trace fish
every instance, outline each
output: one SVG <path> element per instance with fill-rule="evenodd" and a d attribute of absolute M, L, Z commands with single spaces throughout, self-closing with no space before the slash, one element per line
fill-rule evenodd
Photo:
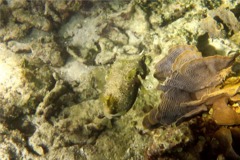
<path fill-rule="evenodd" d="M 106 81 L 105 88 L 101 96 L 101 100 L 103 103 L 103 111 L 106 118 L 112 119 L 113 117 L 117 117 L 122 115 L 126 113 L 132 106 L 137 98 L 138 90 L 141 84 L 139 78 L 139 76 L 143 78 L 145 77 L 146 73 L 145 56 L 143 55 L 134 55 L 126 57 L 121 57 L 116 60 L 111 67 L 109 72 L 106 78 Z"/>

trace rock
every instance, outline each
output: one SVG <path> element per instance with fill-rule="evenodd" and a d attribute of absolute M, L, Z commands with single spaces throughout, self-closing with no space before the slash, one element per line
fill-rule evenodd
<path fill-rule="evenodd" d="M 219 143 L 217 148 L 221 149 L 220 150 L 226 158 L 235 159 L 240 159 L 240 157 L 234 150 L 232 146 L 233 141 L 231 131 L 229 129 L 222 127 L 217 131 L 215 132 L 214 137 L 218 142 Z"/>

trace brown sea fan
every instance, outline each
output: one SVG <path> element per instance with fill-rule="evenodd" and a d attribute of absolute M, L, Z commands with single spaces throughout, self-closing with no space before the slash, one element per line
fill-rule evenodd
<path fill-rule="evenodd" d="M 156 68 L 155 66 L 156 71 L 154 75 L 158 80 L 162 80 L 162 78 L 166 78 L 164 82 L 157 87 L 164 92 L 161 97 L 161 101 L 160 105 L 156 108 L 152 109 L 148 115 L 143 119 L 143 124 L 146 128 L 150 128 L 157 125 L 168 125 L 175 122 L 180 122 L 186 118 L 191 117 L 203 111 L 207 111 L 206 101 L 201 98 L 204 97 L 208 100 L 208 102 L 216 100 L 216 97 L 223 95 L 230 95 L 229 90 L 223 90 L 218 92 L 219 88 L 214 88 L 220 84 L 224 81 L 226 77 L 231 71 L 232 65 L 236 58 L 240 54 L 236 54 L 231 57 L 218 55 L 206 57 L 202 57 L 201 53 L 194 46 L 186 45 L 180 45 L 170 49 L 168 55 L 159 62 L 157 63 Z M 198 101 L 202 102 L 195 105 L 181 105 L 184 104 L 191 104 L 191 102 L 196 102 Z M 208 94 L 211 90 L 216 94 Z M 231 95 L 236 93 L 234 91 Z"/>

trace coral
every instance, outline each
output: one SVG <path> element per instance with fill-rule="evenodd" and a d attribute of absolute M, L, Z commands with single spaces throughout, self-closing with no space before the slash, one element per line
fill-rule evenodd
<path fill-rule="evenodd" d="M 75 53 L 79 58 L 84 59 L 84 63 L 87 64 L 94 64 L 94 60 L 100 48 L 96 45 L 99 40 L 99 35 L 97 34 L 101 33 L 103 27 L 102 20 L 102 19 L 98 17 L 94 17 L 83 19 L 82 15 L 76 15 L 70 19 L 69 23 L 67 23 L 61 27 L 60 34 L 64 39 L 68 39 L 68 46 L 71 48 L 75 49 Z M 104 51 L 104 48 L 101 49 Z M 99 44 L 100 45 L 101 41 Z"/>
<path fill-rule="evenodd" d="M 234 151 L 233 144 L 233 138 L 232 134 L 230 129 L 223 127 L 220 128 L 220 129 L 215 132 L 212 141 L 212 146 L 213 150 L 217 150 L 215 151 L 223 154 L 225 158 L 234 159 L 240 159 L 240 155 L 239 155 Z M 239 128 L 236 127 L 231 130 L 233 130 L 232 132 L 237 131 L 239 134 Z M 213 141 L 217 141 L 217 143 L 215 142 Z"/>
<path fill-rule="evenodd" d="M 99 39 L 99 45 L 101 49 L 101 52 L 97 54 L 96 58 L 95 59 L 95 63 L 98 64 L 106 64 L 111 63 L 115 60 L 116 56 L 116 54 L 118 53 L 114 52 L 114 47 L 116 47 L 113 42 L 108 39 L 104 38 L 100 38 L 102 39 Z"/>
<path fill-rule="evenodd" d="M 0 4 L 0 28 L 4 27 L 7 23 L 7 19 L 9 12 L 7 6 L 3 4 Z"/>
<path fill-rule="evenodd" d="M 236 33 L 232 35 L 233 36 L 229 39 L 232 41 L 237 45 L 240 46 L 240 37 L 239 39 L 240 35 L 240 31 Z"/>
<path fill-rule="evenodd" d="M 193 141 L 193 137 L 192 133 L 190 129 L 187 124 L 182 124 L 181 126 L 177 127 L 169 127 L 162 129 L 161 128 L 154 130 L 152 134 L 153 138 L 153 140 L 147 150 L 147 153 L 148 159 L 155 159 L 166 154 L 173 154 L 170 152 L 177 152 L 187 145 Z"/>
<path fill-rule="evenodd" d="M 56 2 L 51 0 L 46 0 L 42 1 L 24 1 L 20 6 L 13 2 L 9 5 L 13 11 L 12 12 L 13 17 L 19 22 L 29 24 L 29 25 L 42 30 L 45 31 L 49 31 L 55 26 L 59 23 L 61 23 L 69 16 L 71 12 L 74 12 L 79 10 L 81 5 L 81 1 L 66 1 L 64 0 L 59 3 Z"/>
<path fill-rule="evenodd" d="M 227 26 L 229 30 L 234 32 L 235 33 L 239 31 L 240 30 L 240 26 L 238 20 L 232 12 L 223 7 L 220 7 L 215 10 L 213 10 L 209 11 L 209 15 L 214 18 L 218 17 L 219 18 L 223 21 L 223 23 Z"/>
<path fill-rule="evenodd" d="M 81 0 L 69 0 L 71 1 L 63 0 L 60 1 L 56 0 L 46 0 L 45 7 L 45 14 L 50 16 L 55 21 L 53 22 L 58 22 L 58 23 L 62 22 L 68 18 L 71 14 L 72 13 L 78 11 L 82 6 L 84 2 Z"/>
<path fill-rule="evenodd" d="M 11 22 L 8 23 L 4 26 L 6 27 L 1 28 L 0 31 L 0 40 L 3 41 L 7 41 L 15 39 L 18 39 L 24 36 L 26 36 L 26 35 L 30 28 L 30 26 L 26 24 L 19 24 Z"/>
<path fill-rule="evenodd" d="M 227 36 L 232 34 L 231 32 L 235 33 L 239 32 L 240 28 L 240 23 L 233 13 L 228 9 L 227 9 L 222 6 L 218 8 L 213 10 L 211 10 L 209 11 L 207 16 L 204 20 L 203 18 L 201 26 L 209 35 L 209 36 L 214 38 Z M 223 26 L 225 25 L 226 27 Z M 226 32 L 228 33 L 225 33 Z"/>
<path fill-rule="evenodd" d="M 58 86 L 62 84 L 57 84 L 53 90 L 47 95 L 42 103 L 38 106 L 37 113 L 37 122 L 38 126 L 33 134 L 29 140 L 29 144 L 34 151 L 39 155 L 48 157 L 53 155 L 51 154 L 47 154 L 62 148 L 69 147 L 70 144 L 72 147 L 76 146 L 79 148 L 86 144 L 90 144 L 95 142 L 96 138 L 105 127 L 109 125 L 109 121 L 107 118 L 103 118 L 103 114 L 100 108 L 102 103 L 98 100 L 93 100 L 87 101 L 77 104 L 70 105 L 59 112 L 59 105 L 54 105 L 54 101 L 59 101 L 54 98 L 63 94 L 63 86 Z M 54 119 L 50 119 L 50 115 L 52 117 L 56 116 L 56 112 L 60 114 Z M 43 110 L 51 112 L 45 112 L 41 113 Z M 52 126 L 51 122 L 56 123 Z M 55 107 L 55 110 L 51 109 Z M 76 153 L 79 156 L 83 156 Z M 73 151 L 70 153 L 74 153 Z"/>
<path fill-rule="evenodd" d="M 186 91 L 190 92 L 194 92 L 210 87 L 214 87 L 221 83 L 228 74 L 231 71 L 227 70 L 222 70 L 228 68 L 232 63 L 233 62 L 235 57 L 214 56 L 210 56 L 208 57 L 202 58 L 198 58 L 193 60 L 187 59 L 191 61 L 185 63 L 181 66 L 177 66 L 181 68 L 180 69 L 172 73 L 172 74 L 159 88 L 165 91 L 173 87 L 176 88 Z M 178 60 L 177 58 L 176 61 Z"/>
<path fill-rule="evenodd" d="M 128 44 L 128 38 L 126 34 L 121 31 L 120 30 L 120 29 L 114 26 L 108 25 L 107 24 L 105 28 L 104 26 L 102 33 L 101 33 L 103 37 L 107 38 L 117 44 L 126 45 Z"/>
<path fill-rule="evenodd" d="M 27 144 L 27 142 L 23 133 L 20 131 L 16 129 L 17 130 L 8 129 L 8 127 L 2 124 L 0 124 L 0 154 L 0 159 L 13 159 L 17 157 L 17 155 L 21 156 L 24 159 L 30 158 L 35 159 L 39 158 L 34 154 L 29 152 L 28 148 L 26 148 Z"/>
<path fill-rule="evenodd" d="M 27 11 L 23 9 L 20 9 L 13 11 L 12 15 L 18 20 L 16 21 L 18 21 L 22 23 L 26 23 L 30 25 L 35 27 L 44 31 L 50 31 L 52 27 L 51 24 L 51 22 L 46 18 L 36 14 L 31 15 L 31 12 Z"/>
<path fill-rule="evenodd" d="M 138 1 L 139 5 L 145 10 L 151 13 L 148 14 L 151 14 L 150 21 L 150 22 L 154 28 L 156 28 L 160 26 L 164 26 L 169 24 L 178 19 L 184 16 L 189 10 L 194 8 L 194 3 L 188 0 L 172 1 L 166 1 L 159 0 L 155 1 Z"/>
<path fill-rule="evenodd" d="M 27 53 L 31 52 L 31 45 L 28 43 L 21 43 L 17 41 L 10 41 L 6 44 L 8 44 L 8 48 L 12 50 L 11 51 L 15 52 L 16 53 L 24 53 L 29 52 Z"/>
<path fill-rule="evenodd" d="M 173 47 L 169 50 L 169 54 L 156 64 L 155 69 L 156 71 L 154 75 L 157 79 L 164 79 L 171 74 L 172 70 L 172 66 L 176 58 L 182 53 L 186 51 L 191 51 L 195 53 L 197 50 L 197 48 L 195 46 L 183 45 L 181 47 L 177 46 Z"/>
<path fill-rule="evenodd" d="M 32 53 L 32 58 L 35 59 L 41 59 L 44 63 L 49 64 L 54 67 L 59 67 L 64 65 L 67 55 L 65 49 L 58 43 L 57 42 L 55 37 L 53 36 L 41 36 L 39 39 L 31 41 L 32 42 L 27 42 L 9 41 L 8 44 L 8 48 L 10 48 L 13 52 L 18 53 Z"/>
<path fill-rule="evenodd" d="M 66 56 L 67 56 L 65 51 L 56 41 L 54 37 L 50 36 L 45 36 L 47 37 L 42 37 L 37 40 L 32 42 L 31 45 L 31 49 L 33 56 L 33 57 L 41 59 L 44 63 L 50 64 L 55 67 L 59 67 L 65 64 Z"/>
<path fill-rule="evenodd" d="M 164 75 L 168 75 L 167 79 L 158 88 L 164 92 L 161 97 L 161 102 L 158 108 L 154 108 L 143 120 L 143 125 L 148 128 L 157 125 L 167 125 L 176 122 L 178 123 L 187 117 L 191 117 L 203 111 L 207 110 L 207 105 L 213 104 L 214 113 L 219 111 L 220 106 L 218 103 L 222 96 L 228 98 L 238 93 L 239 88 L 238 84 L 230 87 L 222 88 L 215 87 L 224 81 L 226 76 L 230 73 L 232 65 L 239 53 L 231 57 L 223 56 L 216 56 L 202 57 L 199 52 L 192 50 L 192 46 L 181 45 L 169 50 L 169 54 L 156 65 L 156 70 L 155 75 L 160 81 Z M 235 112 L 232 109 L 231 112 L 226 113 L 225 118 L 229 116 L 232 117 L 223 121 L 219 122 L 220 119 L 214 115 L 219 115 L 219 113 L 214 114 L 213 118 L 217 123 L 226 125 L 239 124 L 239 119 Z M 222 105 L 227 103 L 220 103 L 222 107 L 228 109 Z"/>
<path fill-rule="evenodd" d="M 221 1 L 215 1 L 207 0 L 205 1 L 204 2 L 205 6 L 210 9 L 216 8 L 220 6 L 223 2 Z"/>
<path fill-rule="evenodd" d="M 239 15 L 239 5 L 236 0 L 231 1 L 189 0 L 157 0 L 153 1 L 141 0 L 108 1 L 84 0 L 0 0 L 0 100 L 1 104 L 0 111 L 0 159 L 94 159 L 136 159 L 140 160 L 149 159 L 206 159 L 229 158 L 221 147 L 210 143 L 218 143 L 215 132 L 221 128 L 217 110 L 219 106 L 232 111 L 231 115 L 224 119 L 224 124 L 232 125 L 235 115 L 240 113 L 239 100 L 239 83 L 237 79 L 229 81 L 229 77 L 218 85 L 220 80 L 228 74 L 228 70 L 215 77 L 204 69 L 198 72 L 204 72 L 213 77 L 204 79 L 203 90 L 198 91 L 200 82 L 196 87 L 197 92 L 191 92 L 179 89 L 176 80 L 178 76 L 172 74 L 179 71 L 184 65 L 207 55 L 229 55 L 233 52 L 239 50 L 238 41 L 238 32 L 233 31 L 234 18 L 228 21 L 222 19 L 217 15 L 213 17 L 209 14 L 223 4 L 225 18 L 232 18 L 231 11 L 238 19 Z M 180 123 L 182 119 L 194 116 L 194 118 L 179 125 L 170 125 L 151 130 L 144 128 L 142 124 L 142 118 L 155 106 L 160 103 L 169 104 L 161 111 L 166 113 L 162 122 L 168 124 L 175 120 Z M 171 78 L 165 85 L 159 85 L 160 90 L 156 90 L 159 81 L 154 77 L 154 66 L 165 54 L 167 49 L 174 44 L 197 44 L 197 48 L 193 46 L 186 46 L 187 51 L 174 56 L 174 61 L 165 66 L 160 64 L 157 70 L 165 69 L 155 75 L 158 79 Z M 231 126 L 223 126 L 231 131 L 232 138 L 231 144 L 235 152 L 239 155 L 239 127 Z M 201 20 L 207 15 L 208 20 L 204 23 L 208 29 L 217 30 L 213 37 L 208 37 L 206 31 L 200 26 Z M 159 113 L 161 108 L 157 108 L 152 111 L 151 121 L 158 122 L 153 113 Z M 111 99 L 115 94 L 118 98 L 114 110 Z M 104 115 L 103 104 L 106 108 L 113 109 Z M 176 112 L 185 115 L 176 120 Z M 180 109 L 175 112 L 168 109 L 172 107 Z M 187 66 L 196 70 L 195 63 Z M 190 90 L 196 86 L 185 86 L 184 88 Z M 203 110 L 210 111 L 193 116 Z M 213 62 L 204 58 L 208 64 Z M 202 68 L 211 66 L 203 64 Z M 2 56 L 10 57 L 2 60 Z M 209 87 L 214 83 L 217 87 Z M 218 101 L 224 102 L 217 106 Z M 231 61 L 229 56 L 226 62 Z M 106 106 L 109 97 L 110 103 Z M 161 102 L 159 98 L 162 92 Z M 6 44 L 8 49 L 4 50 Z M 107 95 L 104 100 L 104 93 Z M 118 115 L 122 117 L 113 117 Z"/>
<path fill-rule="evenodd" d="M 201 25 L 201 29 L 202 27 L 204 31 L 208 33 L 209 36 L 213 38 L 218 37 L 223 37 L 222 29 L 217 23 L 211 16 L 207 16 L 206 18 L 202 19 L 201 23 L 200 27 Z"/>
<path fill-rule="evenodd" d="M 52 103 L 58 99 L 59 99 L 60 96 L 64 95 L 67 91 L 67 86 L 60 80 L 61 81 L 57 81 L 53 89 L 47 93 L 43 100 L 38 106 L 36 112 L 36 114 L 40 117 L 45 120 L 45 119 L 49 119 L 49 117 L 53 114 L 56 109 L 54 105 L 51 105 L 51 103 Z"/>
<path fill-rule="evenodd" d="M 196 106 L 204 104 L 212 106 L 212 118 L 215 122 L 216 124 L 221 125 L 236 125 L 240 123 L 240 115 L 234 110 L 234 106 L 228 104 L 234 104 L 239 102 L 239 95 L 238 93 L 240 89 L 239 84 L 239 77 L 233 77 L 226 79 L 223 85 L 221 86 L 208 91 L 210 93 L 203 93 L 206 91 L 200 91 L 197 93 L 195 93 L 195 98 L 196 96 L 197 100 L 184 103 L 180 104 L 181 107 L 186 106 Z"/>
<path fill-rule="evenodd" d="M 240 115 L 235 111 L 227 105 L 227 103 L 228 99 L 225 97 L 221 98 L 218 99 L 218 100 L 214 102 L 213 107 L 213 111 L 212 118 L 215 120 L 216 124 L 223 125 L 236 125 L 240 124 Z"/>
<path fill-rule="evenodd" d="M 6 41 L 14 39 L 15 40 L 23 37 L 29 32 L 31 28 L 35 28 L 43 31 L 50 32 L 53 28 L 57 28 L 73 13 L 79 11 L 82 5 L 82 1 L 76 0 L 67 1 L 63 0 L 59 1 L 51 0 L 34 1 L 30 1 L 22 0 L 24 1 L 14 0 L 11 1 L 3 1 L 0 8 L 0 33 L 1 41 Z"/>
<path fill-rule="evenodd" d="M 33 112 L 36 108 L 35 108 L 44 96 L 48 90 L 54 83 L 54 78 L 52 77 L 52 73 L 50 69 L 45 65 L 36 61 L 32 64 L 34 62 L 29 62 L 29 61 L 14 54 L 8 50 L 2 45 L 0 50 L 1 54 L 0 58 L 1 66 L 0 64 L 1 74 L 1 82 L 0 86 L 1 92 L 0 97 L 0 102 L 3 107 L 0 108 L 0 119 L 4 119 L 4 121 L 9 120 L 13 120 L 21 118 L 21 114 L 25 113 L 29 113 Z M 43 67 L 39 68 L 36 66 L 40 65 Z"/>

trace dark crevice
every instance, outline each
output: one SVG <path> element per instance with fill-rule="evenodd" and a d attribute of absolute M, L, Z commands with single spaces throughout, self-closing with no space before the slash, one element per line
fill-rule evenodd
<path fill-rule="evenodd" d="M 210 45 L 209 42 L 209 37 L 208 33 L 205 33 L 205 34 L 198 37 L 197 44 L 196 46 L 201 53 L 202 51 L 202 55 L 203 57 L 216 55 L 217 53 L 216 49 L 215 47 Z"/>

